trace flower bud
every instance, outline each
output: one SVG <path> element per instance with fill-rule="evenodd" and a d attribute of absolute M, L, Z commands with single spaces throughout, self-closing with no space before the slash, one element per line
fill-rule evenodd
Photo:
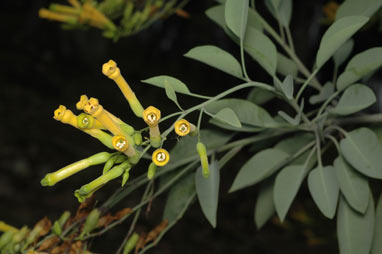
<path fill-rule="evenodd" d="M 203 143 L 199 142 L 198 142 L 196 146 L 196 149 L 200 157 L 202 169 L 203 175 L 207 179 L 210 174 L 208 162 L 208 159 L 205 145 Z"/>
<path fill-rule="evenodd" d="M 147 178 L 150 180 L 154 178 L 157 168 L 157 165 L 153 162 L 151 162 L 149 166 L 147 174 Z"/>
<path fill-rule="evenodd" d="M 81 233 L 79 237 L 80 240 L 83 240 L 83 237 L 89 233 L 96 228 L 100 215 L 100 211 L 97 209 L 93 209 L 89 214 L 86 220 L 83 228 Z"/>
<path fill-rule="evenodd" d="M 128 240 L 125 245 L 124 247 L 123 254 L 128 254 L 133 250 L 137 243 L 139 239 L 139 234 L 135 233 L 128 239 Z"/>

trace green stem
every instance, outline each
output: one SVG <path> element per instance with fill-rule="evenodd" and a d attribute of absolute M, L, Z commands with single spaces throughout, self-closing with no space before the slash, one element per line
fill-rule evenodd
<path fill-rule="evenodd" d="M 321 150 L 320 140 L 319 136 L 318 131 L 317 129 L 315 132 L 316 143 L 317 151 L 317 159 L 319 167 L 321 167 L 322 169 L 323 163 L 322 165 Z"/>
<path fill-rule="evenodd" d="M 297 94 L 296 98 L 297 102 L 299 98 L 300 97 L 307 86 L 312 79 L 313 78 L 314 78 L 316 74 L 317 74 L 320 69 L 321 68 L 316 68 L 313 72 L 307 79 L 303 85 L 302 85 Z"/>
<path fill-rule="evenodd" d="M 294 45 L 293 40 L 293 36 L 292 38 L 291 32 L 289 26 L 286 26 L 285 28 L 288 41 L 292 52 L 295 53 Z"/>
<path fill-rule="evenodd" d="M 322 105 L 319 110 L 316 117 L 313 120 L 313 122 L 317 121 L 319 119 L 323 112 L 331 101 L 341 92 L 339 91 L 337 91 L 331 95 Z"/>
<path fill-rule="evenodd" d="M 285 51 L 290 57 L 297 65 L 302 74 L 307 78 L 312 75 L 294 52 L 288 46 L 277 33 L 264 19 L 256 10 L 255 13 L 262 24 L 264 28 Z M 320 91 L 322 89 L 322 85 L 315 79 L 313 79 L 312 82 L 311 86 Z"/>

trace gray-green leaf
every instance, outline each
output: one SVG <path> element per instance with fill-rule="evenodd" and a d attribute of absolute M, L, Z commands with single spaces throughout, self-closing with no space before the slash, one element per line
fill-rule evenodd
<path fill-rule="evenodd" d="M 199 46 L 192 49 L 184 55 L 189 58 L 197 60 L 229 74 L 242 79 L 242 70 L 239 62 L 229 53 L 215 46 L 209 45 Z"/>
<path fill-rule="evenodd" d="M 275 127 L 278 125 L 269 114 L 269 113 L 262 108 L 246 100 L 238 99 L 224 99 L 216 101 L 210 103 L 205 107 L 208 112 L 215 114 L 222 109 L 226 108 L 230 108 L 236 115 L 241 123 L 250 125 L 254 126 L 267 127 Z"/>
<path fill-rule="evenodd" d="M 333 58 L 336 68 L 338 68 L 350 55 L 353 49 L 354 45 L 354 41 L 353 39 L 349 39 L 344 43 L 342 47 L 341 47 L 334 53 Z"/>
<path fill-rule="evenodd" d="M 309 99 L 310 104 L 314 105 L 315 104 L 322 102 L 329 98 L 334 92 L 335 88 L 332 82 L 329 82 L 325 83 L 319 94 L 315 95 L 312 95 Z"/>
<path fill-rule="evenodd" d="M 275 75 L 277 63 L 277 51 L 275 46 L 271 40 L 261 32 L 251 27 L 248 27 L 246 33 L 244 44 L 244 48 L 246 52 L 266 70 L 272 77 Z"/>
<path fill-rule="evenodd" d="M 176 220 L 179 214 L 183 209 L 188 202 L 190 198 L 195 192 L 194 173 L 191 173 L 183 178 L 172 187 L 168 195 L 166 203 L 164 210 L 163 219 L 168 219 L 169 223 L 170 223 Z"/>
<path fill-rule="evenodd" d="M 230 125 L 234 127 L 241 128 L 242 126 L 239 119 L 238 118 L 233 110 L 229 108 L 223 108 L 214 115 L 213 117 L 224 123 L 230 124 Z"/>
<path fill-rule="evenodd" d="M 231 192 L 244 188 L 257 183 L 268 177 L 278 170 L 282 164 L 290 155 L 280 150 L 271 148 L 272 149 L 266 149 L 256 154 L 246 162 L 237 175 L 230 189 L 230 193 Z"/>
<path fill-rule="evenodd" d="M 372 196 L 370 192 L 369 197 L 369 202 L 367 210 L 365 214 L 361 214 L 352 209 L 348 204 L 345 199 L 341 197 L 340 199 L 337 217 L 337 232 L 340 254 L 364 254 L 369 253 L 371 247 L 373 235 L 375 216 L 374 205 L 374 201 Z"/>
<path fill-rule="evenodd" d="M 247 100 L 257 105 L 261 105 L 269 101 L 275 97 L 275 94 L 267 90 L 256 87 L 252 89 L 248 95 Z"/>
<path fill-rule="evenodd" d="M 259 229 L 274 215 L 275 211 L 275 209 L 273 199 L 273 185 L 274 187 L 273 180 L 272 181 L 268 181 L 263 183 L 260 189 L 256 202 L 254 216 L 257 229 Z"/>
<path fill-rule="evenodd" d="M 293 76 L 291 75 L 287 75 L 281 85 L 281 88 L 286 97 L 290 100 L 293 99 L 294 84 L 293 83 Z"/>
<path fill-rule="evenodd" d="M 345 139 L 341 140 L 340 145 L 342 154 L 349 163 L 356 169 L 363 174 L 373 178 L 382 179 L 382 167 L 381 169 L 382 161 L 382 145 L 378 142 L 378 138 L 374 132 L 367 128 L 363 127 L 352 131 L 347 134 Z"/>
<path fill-rule="evenodd" d="M 319 68 L 326 63 L 329 58 L 333 56 L 337 49 L 358 31 L 369 19 L 369 18 L 361 16 L 348 16 L 350 17 L 345 17 L 338 20 L 333 23 L 324 34 L 321 40 L 318 52 L 316 58 L 316 67 Z"/>
<path fill-rule="evenodd" d="M 345 197 L 347 201 L 351 206 L 352 208 L 361 213 L 365 213 L 368 205 L 369 195 L 369 187 L 368 180 L 357 172 L 340 156 L 334 161 L 334 165 L 337 177 L 338 182 L 342 193 Z"/>
<path fill-rule="evenodd" d="M 179 108 L 179 105 L 177 99 L 176 92 L 175 94 L 174 88 L 165 81 L 165 90 L 167 97 L 171 100 L 177 105 L 178 105 Z"/>
<path fill-rule="evenodd" d="M 278 111 L 278 115 L 280 116 L 286 121 L 290 124 L 294 126 L 296 126 L 300 123 L 303 110 L 304 106 L 304 98 L 303 100 L 302 98 L 301 103 L 299 110 L 294 118 L 290 117 L 289 115 L 282 111 Z"/>
<path fill-rule="evenodd" d="M 303 180 L 307 174 L 308 168 L 306 165 L 291 165 L 284 168 L 280 171 L 276 177 L 274 188 L 274 196 L 273 196 L 277 213 L 281 221 L 283 221 L 301 185 Z"/>
<path fill-rule="evenodd" d="M 339 187 L 336 179 L 335 170 L 332 166 L 325 166 L 327 167 L 318 166 L 309 173 L 308 180 L 308 184 L 309 190 L 316 204 L 322 213 L 327 217 L 331 219 L 334 217 L 336 210 L 339 193 Z"/>
<path fill-rule="evenodd" d="M 266 6 L 271 13 L 274 17 L 274 18 L 279 20 L 279 21 L 284 27 L 288 27 L 291 19 L 292 13 L 292 0 L 285 0 L 279 1 L 278 7 L 276 7 L 273 3 L 274 0 L 266 0 L 265 2 Z"/>
<path fill-rule="evenodd" d="M 227 0 L 225 4 L 225 20 L 227 25 L 234 33 L 236 35 L 240 38 L 243 38 L 243 31 L 245 32 L 246 23 L 247 21 L 248 9 L 249 1 L 247 0 Z"/>
<path fill-rule="evenodd" d="M 382 1 L 378 0 L 361 0 L 363 1 L 355 0 L 346 0 L 345 2 L 341 4 L 336 13 L 336 20 L 346 16 L 360 15 L 363 16 L 370 17 L 381 7 L 382 3 Z"/>
<path fill-rule="evenodd" d="M 166 83 L 167 84 L 172 87 L 175 92 L 177 92 L 185 94 L 190 94 L 190 92 L 186 85 L 181 81 L 173 77 L 162 75 L 163 76 L 158 76 L 154 77 L 144 80 L 142 80 L 142 82 L 153 85 L 158 87 L 165 88 Z"/>
<path fill-rule="evenodd" d="M 368 74 L 373 72 L 378 68 L 382 66 L 382 47 L 374 47 L 376 48 L 371 48 L 356 55 L 349 61 L 346 67 L 344 72 L 339 76 L 336 85 L 338 90 L 342 90 L 351 84 L 357 81 Z"/>
<path fill-rule="evenodd" d="M 381 242 L 382 236 L 382 194 L 381 194 L 377 205 L 375 217 L 375 227 L 372 247 L 371 252 L 373 254 L 378 254 L 382 253 L 382 240 Z"/>
<path fill-rule="evenodd" d="M 210 164 L 210 174 L 208 178 L 204 178 L 201 167 L 198 168 L 195 175 L 195 182 L 196 190 L 199 202 L 202 210 L 204 214 L 208 220 L 215 229 L 216 225 L 216 221 L 218 202 L 219 191 L 220 177 L 220 171 L 218 167 L 218 163 L 215 161 Z"/>
<path fill-rule="evenodd" d="M 289 74 L 293 76 L 293 77 L 297 77 L 298 71 L 298 67 L 295 62 L 290 59 L 282 54 L 281 53 L 277 53 L 277 72 L 285 76 Z"/>
<path fill-rule="evenodd" d="M 356 112 L 360 111 L 370 106 L 376 102 L 376 98 L 372 90 L 366 86 L 359 84 L 354 84 L 346 89 L 335 108 L 330 109 L 329 112 L 333 114 L 341 115 L 345 115 L 352 114 Z"/>

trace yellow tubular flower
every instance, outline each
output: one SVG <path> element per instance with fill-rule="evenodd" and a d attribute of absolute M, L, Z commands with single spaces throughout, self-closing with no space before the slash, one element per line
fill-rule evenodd
<path fill-rule="evenodd" d="M 77 23 L 77 19 L 75 17 L 65 14 L 61 14 L 50 11 L 46 9 L 40 9 L 39 12 L 39 17 L 47 19 L 61 22 L 65 22 L 71 24 L 75 24 Z"/>
<path fill-rule="evenodd" d="M 76 0 L 68 0 L 69 4 L 70 4 L 74 7 L 76 8 L 80 8 L 81 6 L 81 4 Z"/>
<path fill-rule="evenodd" d="M 110 60 L 102 66 L 102 71 L 104 75 L 115 81 L 115 82 L 123 93 L 135 115 L 142 118 L 143 108 L 136 96 L 126 81 L 123 77 L 120 72 L 120 70 L 117 66 L 116 62 L 112 61 L 114 60 Z"/>
<path fill-rule="evenodd" d="M 18 229 L 10 225 L 9 225 L 2 221 L 0 221 L 0 232 L 15 231 L 19 230 Z"/>
<path fill-rule="evenodd" d="M 176 133 L 180 136 L 185 136 L 189 134 L 190 133 L 194 133 L 196 130 L 196 126 L 190 123 L 186 120 L 185 119 L 181 119 L 181 120 L 176 121 L 174 125 L 174 129 Z"/>
<path fill-rule="evenodd" d="M 134 144 L 131 140 L 129 141 L 125 136 L 121 135 L 117 135 L 112 138 L 112 142 L 114 149 L 123 153 L 128 156 L 130 162 L 134 164 L 136 164 L 137 163 L 139 159 L 139 155 L 137 151 L 135 149 L 133 145 Z"/>
<path fill-rule="evenodd" d="M 60 105 L 58 109 L 55 110 L 54 115 L 54 119 L 63 123 L 68 124 L 88 134 L 97 139 L 106 146 L 111 149 L 113 149 L 112 143 L 111 140 L 111 136 L 104 132 L 98 129 L 83 129 L 79 128 L 77 120 L 77 116 L 73 114 L 71 110 L 66 109 L 66 107 L 62 105 Z"/>
<path fill-rule="evenodd" d="M 201 164 L 202 168 L 202 172 L 204 177 L 207 178 L 210 174 L 209 166 L 208 161 L 207 153 L 206 148 L 204 144 L 200 142 L 198 142 L 196 146 L 196 149 L 200 157 Z"/>
<path fill-rule="evenodd" d="M 149 127 L 150 141 L 151 145 L 155 148 L 159 147 L 161 143 L 161 139 L 160 132 L 158 124 L 161 117 L 161 113 L 160 110 L 152 106 L 147 107 L 143 112 L 143 118 L 146 123 Z"/>
<path fill-rule="evenodd" d="M 101 24 L 105 27 L 112 30 L 116 30 L 116 28 L 113 22 L 108 19 L 105 15 L 95 8 L 88 2 L 86 2 L 85 4 L 84 2 L 83 9 L 84 11 L 88 12 L 92 20 Z"/>
<path fill-rule="evenodd" d="M 80 14 L 80 10 L 77 8 L 72 8 L 74 7 L 58 4 L 51 3 L 49 7 L 50 10 L 55 12 L 59 12 L 63 14 L 76 15 L 76 16 Z"/>
<path fill-rule="evenodd" d="M 97 119 L 102 125 L 112 133 L 115 135 L 122 135 L 124 134 L 119 125 L 113 121 L 109 114 L 104 111 L 103 107 L 99 103 L 98 99 L 94 98 L 90 98 L 84 106 L 83 109 L 86 113 L 91 115 Z"/>
<path fill-rule="evenodd" d="M 77 116 L 73 114 L 73 112 L 62 105 L 60 105 L 54 112 L 54 116 L 53 118 L 58 121 L 61 121 L 62 123 L 69 124 L 76 128 L 78 128 L 77 121 Z"/>
<path fill-rule="evenodd" d="M 161 148 L 154 151 L 152 155 L 152 160 L 155 165 L 160 166 L 164 166 L 168 163 L 170 159 L 170 155 L 167 150 Z"/>

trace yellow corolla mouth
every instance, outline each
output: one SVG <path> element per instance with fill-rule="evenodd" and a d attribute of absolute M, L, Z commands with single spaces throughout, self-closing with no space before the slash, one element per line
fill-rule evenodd
<path fill-rule="evenodd" d="M 117 135 L 112 138 L 112 144 L 114 148 L 118 151 L 123 152 L 127 150 L 129 146 L 129 143 L 125 136 L 119 135 Z"/>
<path fill-rule="evenodd" d="M 189 134 L 191 130 L 191 126 L 189 122 L 187 120 L 183 119 L 176 121 L 174 125 L 175 132 L 180 136 L 185 136 Z"/>
<path fill-rule="evenodd" d="M 158 123 L 161 117 L 161 113 L 160 110 L 152 106 L 150 106 L 144 110 L 143 113 L 143 118 L 147 125 L 152 126 L 156 126 Z"/>
<path fill-rule="evenodd" d="M 66 109 L 67 108 L 63 105 L 60 105 L 54 112 L 54 119 L 59 121 L 62 120 L 62 119 L 64 116 Z"/>
<path fill-rule="evenodd" d="M 160 166 L 164 166 L 168 163 L 170 159 L 170 155 L 167 150 L 161 148 L 154 151 L 152 155 L 152 161 L 153 161 L 155 165 Z"/>

